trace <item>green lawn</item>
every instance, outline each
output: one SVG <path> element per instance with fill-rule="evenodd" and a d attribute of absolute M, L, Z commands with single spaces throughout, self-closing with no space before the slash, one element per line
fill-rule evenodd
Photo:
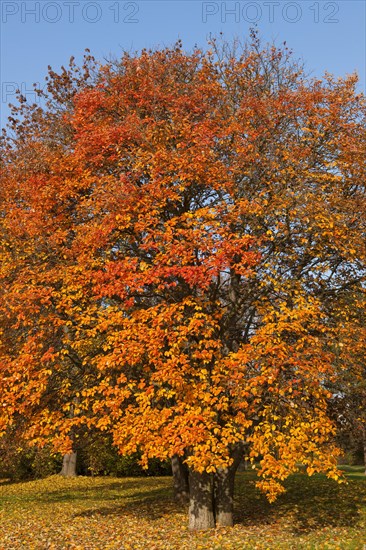
<path fill-rule="evenodd" d="M 186 510 L 172 501 L 171 478 L 81 478 L 66 480 L 56 476 L 41 480 L 24 483 L 0 483 L 0 549 L 71 549 L 136 549 L 140 550 L 169 549 L 186 550 L 205 549 L 325 549 L 332 548 L 362 550 L 366 544 L 366 479 L 361 470 L 346 468 L 349 484 L 339 485 L 320 476 L 306 477 L 302 475 L 293 476 L 287 483 L 288 491 L 271 506 L 255 488 L 253 471 L 238 474 L 236 496 L 236 526 L 232 529 L 223 529 L 192 535 L 186 530 Z"/>
<path fill-rule="evenodd" d="M 342 470 L 348 475 L 346 476 L 350 479 L 354 479 L 352 478 L 358 479 L 362 478 L 365 479 L 365 467 L 363 466 L 349 466 L 343 465 L 345 466 L 341 466 L 338 468 Z"/>

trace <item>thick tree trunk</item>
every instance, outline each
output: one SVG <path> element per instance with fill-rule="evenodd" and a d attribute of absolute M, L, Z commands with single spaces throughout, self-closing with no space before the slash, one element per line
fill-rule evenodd
<path fill-rule="evenodd" d="M 189 507 L 189 531 L 205 530 L 210 529 L 215 527 L 214 509 L 213 502 L 213 480 L 211 475 L 205 472 L 201 474 L 190 470 L 189 475 L 190 502 Z"/>
<path fill-rule="evenodd" d="M 214 476 L 214 509 L 215 521 L 217 526 L 233 526 L 234 497 L 235 475 L 240 463 L 242 459 L 244 444 L 239 444 L 232 453 L 233 463 L 228 469 L 219 469 Z"/>
<path fill-rule="evenodd" d="M 65 477 L 74 477 L 77 475 L 76 472 L 76 468 L 77 452 L 72 452 L 63 456 L 63 461 L 62 468 L 60 474 Z"/>
<path fill-rule="evenodd" d="M 364 428 L 363 433 L 363 446 L 364 460 L 365 474 L 366 476 L 366 428 Z"/>
<path fill-rule="evenodd" d="M 189 475 L 190 504 L 189 509 L 189 528 L 191 531 L 208 529 L 218 526 L 227 527 L 233 525 L 234 489 L 236 471 L 242 459 L 243 451 L 243 444 L 239 444 L 232 453 L 233 463 L 229 468 L 224 469 L 220 469 L 213 475 L 205 473 L 201 474 L 190 470 Z"/>
<path fill-rule="evenodd" d="M 232 468 L 228 469 L 219 469 L 214 476 L 214 513 L 216 526 L 233 526 L 234 487 L 235 473 L 235 469 Z"/>
<path fill-rule="evenodd" d="M 171 463 L 173 478 L 173 482 L 174 498 L 179 501 L 184 501 L 188 500 L 189 496 L 189 474 L 187 466 L 183 462 L 182 457 L 175 455 L 171 458 Z"/>

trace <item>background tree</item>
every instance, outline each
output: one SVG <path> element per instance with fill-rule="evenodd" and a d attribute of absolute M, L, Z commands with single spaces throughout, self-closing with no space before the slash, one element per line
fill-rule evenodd
<path fill-rule="evenodd" d="M 333 416 L 338 426 L 338 437 L 345 452 L 351 455 L 360 451 L 366 468 L 366 360 L 365 351 L 366 334 L 365 311 L 365 293 L 362 288 L 357 292 L 345 292 L 343 298 L 343 306 L 340 311 L 337 321 L 337 333 L 334 343 L 337 371 L 336 375 L 329 381 L 329 388 L 332 394 L 330 401 L 330 407 Z"/>

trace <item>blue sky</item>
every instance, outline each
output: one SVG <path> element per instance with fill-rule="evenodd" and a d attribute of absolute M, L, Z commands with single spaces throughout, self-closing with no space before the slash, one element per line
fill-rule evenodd
<path fill-rule="evenodd" d="M 227 39 L 237 36 L 245 38 L 250 27 L 256 23 L 264 40 L 280 43 L 285 41 L 298 57 L 305 61 L 307 69 L 315 75 L 320 75 L 326 70 L 339 76 L 357 70 L 360 77 L 360 90 L 366 91 L 366 2 L 362 0 L 315 1 L 311 0 L 284 1 L 280 0 L 231 1 L 169 0 L 41 0 L 35 1 L 1 0 L 1 26 L 0 30 L 1 46 L 1 123 L 3 127 L 9 112 L 8 103 L 14 101 L 16 87 L 20 88 L 29 101 L 35 101 L 31 91 L 33 81 L 43 86 L 48 64 L 56 70 L 63 64 L 67 64 L 71 54 L 80 60 L 86 47 L 100 60 L 111 55 L 118 56 L 124 50 L 139 50 L 144 47 L 171 45 L 180 37 L 188 50 L 195 45 L 204 46 L 210 33 L 217 34 L 222 31 Z"/>

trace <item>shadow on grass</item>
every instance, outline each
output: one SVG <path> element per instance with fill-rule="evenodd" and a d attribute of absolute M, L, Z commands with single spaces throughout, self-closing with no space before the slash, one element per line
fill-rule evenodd
<path fill-rule="evenodd" d="M 322 476 L 314 476 L 310 478 L 301 474 L 290 477 L 286 484 L 287 492 L 279 497 L 275 504 L 269 504 L 264 495 L 259 494 L 255 487 L 254 474 L 238 480 L 236 502 L 236 522 L 246 525 L 253 524 L 265 524 L 272 523 L 282 518 L 289 526 L 293 532 L 298 534 L 327 527 L 353 527 L 360 521 L 360 510 L 366 507 L 366 483 L 362 480 L 350 480 L 348 484 L 339 484 Z"/>
<path fill-rule="evenodd" d="M 77 513 L 72 517 L 92 517 L 99 516 L 103 517 L 112 516 L 122 516 L 131 515 L 138 516 L 139 518 L 153 521 L 158 520 L 164 517 L 182 513 L 183 509 L 179 504 L 175 503 L 171 497 L 166 496 L 158 500 L 155 498 L 150 498 L 145 496 L 142 500 L 130 502 L 111 507 L 106 506 Z M 140 497 L 136 494 L 136 500 Z"/>
<path fill-rule="evenodd" d="M 6 478 L 7 479 L 0 479 L 0 487 L 6 486 L 9 485 L 16 483 L 10 479 Z"/>
<path fill-rule="evenodd" d="M 157 500 L 169 496 L 169 489 L 166 482 L 160 480 L 164 479 L 159 477 L 159 482 L 154 485 L 146 483 L 146 478 L 123 479 L 119 482 L 114 480 L 109 483 L 92 483 L 90 486 L 77 483 L 80 478 L 74 478 L 75 486 L 60 486 L 53 489 L 51 480 L 49 487 L 45 491 L 41 486 L 39 491 L 36 490 L 28 493 L 21 491 L 25 483 L 19 483 L 19 493 L 7 495 L 3 498 L 0 495 L 0 500 L 21 500 L 29 502 L 46 503 L 51 502 L 53 503 L 73 501 L 85 501 L 90 500 L 99 501 L 134 500 Z M 16 486 L 17 483 L 7 483 L 3 484 Z"/>
<path fill-rule="evenodd" d="M 56 489 L 47 493 L 47 497 L 55 498 L 57 500 L 61 497 L 75 500 L 93 498 L 105 500 L 112 500 L 118 498 L 140 498 L 151 495 L 151 499 L 157 496 L 161 493 L 166 493 L 167 488 L 159 483 L 159 486 L 148 487 L 144 478 L 138 478 L 134 479 L 123 479 L 119 482 L 114 481 L 110 483 L 93 484 L 90 486 L 82 486 Z"/>
<path fill-rule="evenodd" d="M 168 486 L 164 486 L 148 488 L 145 483 L 142 489 L 142 483 L 130 481 L 126 483 L 122 482 L 119 487 L 124 490 L 130 490 L 135 489 L 134 491 L 126 494 L 123 492 L 119 495 L 112 497 L 114 504 L 110 506 L 104 506 L 76 513 L 73 517 L 116 516 L 135 515 L 139 517 L 154 521 L 164 516 L 178 514 L 183 511 L 182 506 L 173 499 L 172 491 L 172 487 Z M 120 498 L 122 502 L 116 505 L 115 500 Z"/>
<path fill-rule="evenodd" d="M 107 501 L 115 501 L 120 498 L 122 500 L 140 500 L 143 502 L 149 500 L 156 502 L 156 499 L 167 498 L 167 488 L 154 488 L 141 490 L 137 484 L 135 487 L 130 485 L 128 489 L 136 489 L 132 492 L 125 495 L 123 491 L 127 490 L 127 487 L 122 484 L 114 487 L 116 489 L 120 489 L 121 493 L 107 494 L 113 487 L 109 486 L 108 487 L 102 486 L 101 487 L 102 492 L 98 492 L 98 488 L 76 491 L 72 493 L 66 492 L 58 493 L 58 492 L 47 494 L 44 498 L 40 497 L 33 499 L 39 502 L 43 502 L 84 501 L 88 500 Z"/>

